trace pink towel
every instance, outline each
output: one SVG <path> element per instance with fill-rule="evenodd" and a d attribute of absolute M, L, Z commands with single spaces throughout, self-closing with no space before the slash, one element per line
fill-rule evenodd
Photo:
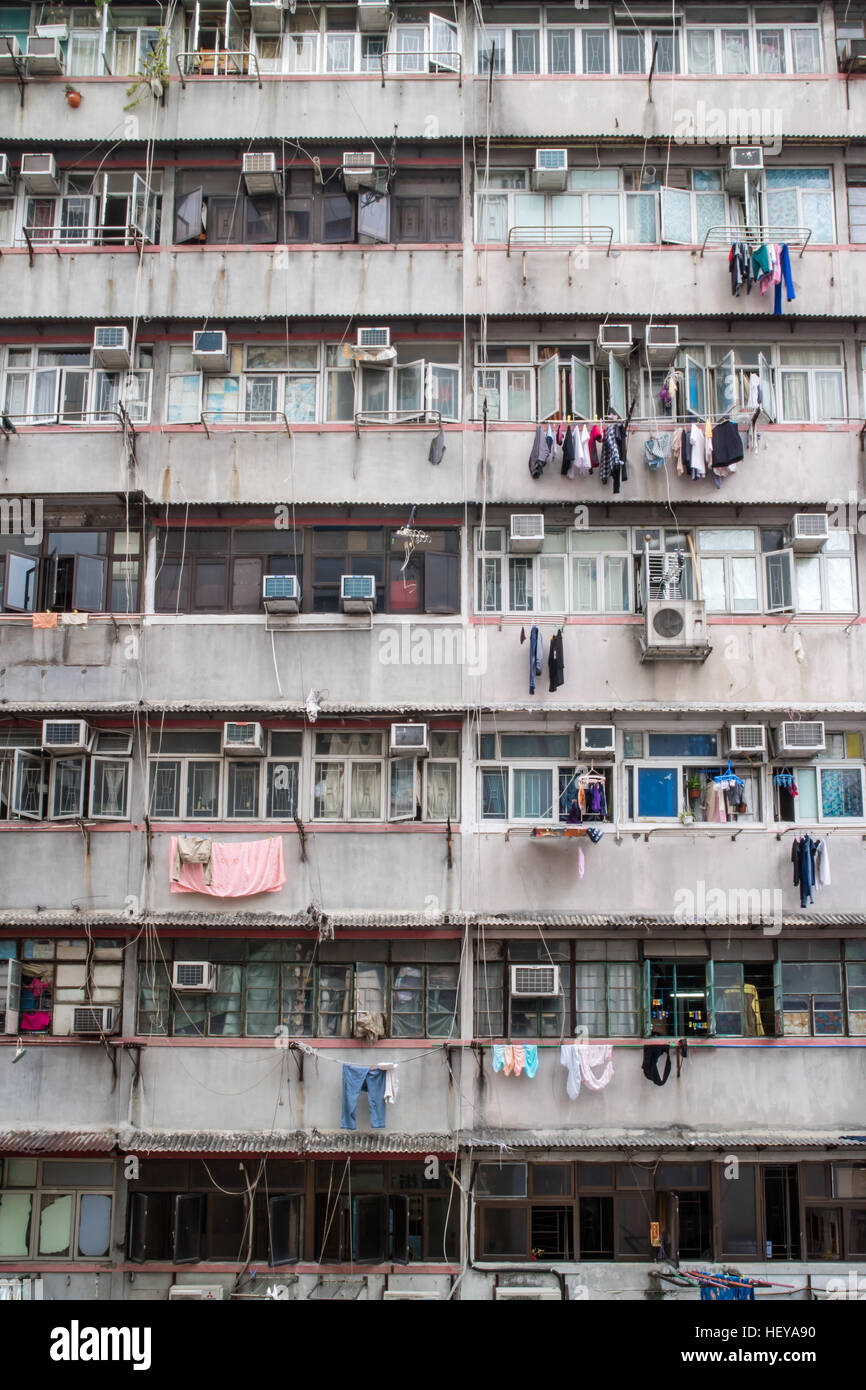
<path fill-rule="evenodd" d="M 514 1061 L 514 1051 L 513 1046 L 505 1044 L 503 1049 L 504 1057 L 504 1072 L 505 1076 L 509 1076 L 513 1073 Z"/>
<path fill-rule="evenodd" d="M 189 892 L 221 897 L 240 897 L 278 891 L 286 881 L 283 854 L 282 838 L 278 836 L 251 842 L 229 843 L 213 842 L 211 864 L 212 880 L 209 885 L 204 883 L 204 866 L 196 863 L 182 863 L 179 879 L 170 882 L 171 893 Z M 172 837 L 169 849 L 169 865 L 175 862 L 176 838 Z"/>
<path fill-rule="evenodd" d="M 515 1043 L 513 1049 L 513 1071 L 515 1076 L 519 1076 L 523 1072 L 526 1062 L 526 1053 L 524 1043 Z"/>

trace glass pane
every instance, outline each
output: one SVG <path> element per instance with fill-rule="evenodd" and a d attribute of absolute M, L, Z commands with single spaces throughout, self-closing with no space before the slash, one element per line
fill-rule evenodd
<path fill-rule="evenodd" d="M 677 802 L 677 774 L 675 768 L 654 768 L 640 767 L 638 771 L 638 815 L 642 818 L 670 818 L 678 815 Z"/>
<path fill-rule="evenodd" d="M 737 75 L 746 74 L 750 71 L 749 50 L 749 33 L 747 29 L 724 29 L 721 34 L 722 54 L 722 69 L 724 73 Z"/>
<path fill-rule="evenodd" d="M 70 1251 L 73 1208 L 73 1196 L 69 1194 L 44 1194 L 41 1198 L 38 1255 L 70 1255 Z"/>
<path fill-rule="evenodd" d="M 352 765 L 351 774 L 351 818 L 370 819 L 378 819 L 381 815 L 381 792 L 382 768 L 380 763 L 363 763 L 357 762 Z"/>
<path fill-rule="evenodd" d="M 530 769 L 514 768 L 513 773 L 513 817 L 518 818 L 551 818 L 553 814 L 553 774 L 551 769 Z"/>
<path fill-rule="evenodd" d="M 482 769 L 482 814 L 485 819 L 507 819 L 507 772 L 503 769 Z"/>
<path fill-rule="evenodd" d="M 863 817 L 863 801 L 862 774 L 860 769 L 822 769 L 820 770 L 821 784 L 821 795 L 823 816 L 831 818 L 854 817 Z"/>
<path fill-rule="evenodd" d="M 31 1215 L 33 1196 L 30 1192 L 7 1192 L 0 1192 L 0 1257 L 7 1259 L 19 1257 L 28 1258 L 30 1251 Z"/>
<path fill-rule="evenodd" d="M 110 1254 L 111 1197 L 103 1194 L 84 1194 L 80 1201 L 78 1240 L 78 1253 L 83 1256 L 93 1258 Z"/>
<path fill-rule="evenodd" d="M 687 34 L 688 71 L 693 74 L 709 74 L 715 72 L 715 32 L 711 30 L 689 30 Z"/>
<path fill-rule="evenodd" d="M 478 1164 L 475 1189 L 477 1197 L 522 1197 L 527 1195 L 527 1165 L 520 1163 L 502 1163 L 482 1162 Z"/>

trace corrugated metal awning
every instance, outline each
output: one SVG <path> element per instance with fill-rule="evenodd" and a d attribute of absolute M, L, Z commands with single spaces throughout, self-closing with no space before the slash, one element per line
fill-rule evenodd
<path fill-rule="evenodd" d="M 598 699 L 591 701 L 515 701 L 469 700 L 432 703 L 418 698 L 399 701 L 320 703 L 319 718 L 398 714 L 408 712 L 459 715 L 478 712 L 495 714 L 562 715 L 611 712 L 615 714 L 746 715 L 789 716 L 792 702 L 669 701 Z M 198 698 L 189 700 L 124 702 L 72 701 L 0 701 L 0 715 L 31 715 L 34 719 L 58 713 L 103 715 L 136 713 L 142 716 L 169 714 L 252 714 L 299 716 L 305 715 L 305 702 L 288 700 L 208 700 Z M 796 701 L 799 714 L 866 716 L 866 702 L 810 702 Z"/>
<path fill-rule="evenodd" d="M 67 1153 L 109 1154 L 115 1151 L 117 1136 L 114 1130 L 32 1129 L 0 1130 L 0 1153 L 28 1155 Z"/>
<path fill-rule="evenodd" d="M 395 1153 L 402 1154 L 454 1153 L 458 1143 L 451 1133 L 426 1133 L 410 1134 L 396 1131 L 356 1132 L 338 1130 L 330 1132 L 313 1129 L 309 1131 L 170 1131 L 136 1130 L 118 1133 L 118 1147 L 123 1152 L 142 1154 L 252 1153 L 261 1154 Z"/>
<path fill-rule="evenodd" d="M 866 1135 L 841 1134 L 837 1131 L 818 1131 L 794 1129 L 716 1130 L 697 1130 L 667 1127 L 663 1129 L 584 1129 L 532 1130 L 515 1129 L 464 1131 L 461 1136 L 461 1147 L 500 1152 L 505 1148 L 516 1150 L 576 1149 L 661 1150 L 668 1152 L 696 1149 L 728 1151 L 732 1145 L 741 1150 L 774 1149 L 859 1149 L 866 1148 Z"/>

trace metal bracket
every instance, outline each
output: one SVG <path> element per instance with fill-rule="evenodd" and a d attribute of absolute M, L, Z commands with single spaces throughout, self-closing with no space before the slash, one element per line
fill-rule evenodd
<path fill-rule="evenodd" d="M 303 822 L 297 813 L 293 817 L 298 833 L 299 838 L 300 860 L 303 863 L 307 862 L 306 847 L 306 834 Z"/>
<path fill-rule="evenodd" d="M 653 104 L 652 86 L 658 50 L 658 39 L 654 43 L 651 65 L 648 77 L 648 103 Z"/>

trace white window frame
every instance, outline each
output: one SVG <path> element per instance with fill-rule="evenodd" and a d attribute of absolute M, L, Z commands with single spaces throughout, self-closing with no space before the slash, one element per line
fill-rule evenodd
<path fill-rule="evenodd" d="M 698 567 L 701 574 L 703 593 L 703 560 L 722 561 L 725 604 L 719 609 L 708 607 L 707 611 L 731 614 L 758 613 L 762 611 L 762 573 L 760 542 L 760 529 L 756 527 L 718 527 L 697 527 L 695 539 Z M 733 608 L 732 602 L 734 591 L 733 560 L 752 559 L 755 579 L 755 607 Z M 747 545 L 740 549 L 703 549 L 702 537 L 710 532 L 719 530 L 753 532 L 753 544 L 750 550 Z"/>
<path fill-rule="evenodd" d="M 389 759 L 386 749 L 384 731 L 371 731 L 379 734 L 379 752 L 342 754 L 338 753 L 319 754 L 316 750 L 316 734 L 313 730 L 310 755 L 311 769 L 311 802 L 310 807 L 311 819 L 319 823 L 358 823 L 386 821 L 390 794 L 390 780 Z M 353 817 L 351 813 L 352 804 L 351 787 L 354 763 L 363 764 L 378 764 L 380 768 L 379 810 L 377 815 Z M 316 815 L 316 786 L 317 770 L 320 765 L 337 765 L 343 767 L 343 799 L 342 814 L 335 817 Z M 346 730 L 347 735 L 366 731 Z"/>
<path fill-rule="evenodd" d="M 773 224 L 774 220 L 768 211 L 768 196 L 774 193 L 792 192 L 796 195 L 797 211 L 795 225 L 799 227 L 811 227 L 811 222 L 803 207 L 803 194 L 820 192 L 827 197 L 830 214 L 830 240 L 826 242 L 818 239 L 814 229 L 810 242 L 810 247 L 824 247 L 834 245 L 838 238 L 836 207 L 836 185 L 833 166 L 818 163 L 800 166 L 795 165 L 771 166 L 776 172 L 793 175 L 813 169 L 828 173 L 829 181 L 827 188 L 804 188 L 795 182 L 788 190 L 780 185 L 772 188 L 768 187 L 765 176 L 760 180 L 759 195 L 767 223 Z"/>
<path fill-rule="evenodd" d="M 840 362 L 823 365 L 789 365 L 781 363 L 781 357 L 777 368 L 779 388 L 778 393 L 780 410 L 779 419 L 785 423 L 832 423 L 835 417 L 822 417 L 816 414 L 816 403 L 818 398 L 817 383 L 817 375 L 835 375 L 841 384 L 842 408 L 842 420 L 846 420 L 848 411 L 844 349 L 840 347 Z M 790 416 L 786 413 L 784 384 L 786 375 L 806 377 L 808 394 L 808 408 L 806 420 L 801 420 L 795 415 Z M 827 344 L 828 349 L 837 346 Z"/>
<path fill-rule="evenodd" d="M 82 819 L 83 815 L 86 775 L 86 754 L 51 758 L 50 765 L 48 808 L 48 820 Z M 80 775 L 77 804 L 72 810 L 58 810 L 55 804 L 58 787 L 58 772 L 68 766 L 77 766 Z"/>
<path fill-rule="evenodd" d="M 570 612 L 582 614 L 617 615 L 634 612 L 634 570 L 629 528 L 613 525 L 609 528 L 587 528 L 580 531 L 581 535 L 604 535 L 613 530 L 623 530 L 626 535 L 623 550 L 600 549 L 596 550 L 576 550 L 570 543 L 568 552 L 569 562 Z M 576 560 L 594 560 L 596 567 L 595 585 L 598 604 L 593 608 L 577 607 L 575 596 L 574 566 Z M 625 560 L 627 608 L 611 607 L 607 606 L 607 595 L 606 566 L 609 559 Z M 569 534 L 571 541 L 576 533 L 572 530 Z"/>
<path fill-rule="evenodd" d="M 114 821 L 121 820 L 128 820 L 130 816 L 130 808 L 132 773 L 132 759 L 106 754 L 92 754 L 90 761 L 90 771 L 88 795 L 88 814 L 91 819 Z M 124 807 L 120 814 L 116 814 L 94 809 L 95 791 L 95 767 L 96 763 L 103 763 L 123 766 L 125 770 L 124 793 Z"/>
<path fill-rule="evenodd" d="M 860 825 L 866 823 L 866 763 L 853 759 L 845 761 L 837 759 L 829 760 L 818 758 L 806 762 L 794 761 L 785 762 L 780 756 L 769 768 L 772 792 L 773 818 L 775 824 L 814 826 Z M 859 817 L 829 816 L 824 814 L 821 784 L 821 773 L 824 769 L 839 771 L 860 771 L 861 797 L 865 815 Z M 817 818 L 800 817 L 800 796 L 793 798 L 794 820 L 785 822 L 778 814 L 779 791 L 772 779 L 775 774 L 784 770 L 792 772 L 797 780 L 805 770 L 814 772 L 816 779 Z"/>
<path fill-rule="evenodd" d="M 726 770 L 726 759 L 720 756 L 703 758 L 693 755 L 686 757 L 660 755 L 656 757 L 645 754 L 642 758 L 624 759 L 622 763 L 622 792 L 623 822 L 632 825 L 651 825 L 672 826 L 679 822 L 684 810 L 688 810 L 690 802 L 685 793 L 684 778 L 689 774 L 713 768 L 720 774 Z M 676 811 L 672 816 L 663 817 L 651 815 L 641 816 L 639 804 L 639 770 L 644 769 L 661 769 L 673 769 L 677 798 Z M 737 821 L 737 825 L 766 828 L 766 800 L 762 770 L 731 759 L 729 764 L 759 799 L 760 805 L 751 805 L 749 816 Z M 696 820 L 683 828 L 690 832 L 699 829 L 710 829 L 723 825 L 730 826 L 734 821 L 721 822 Z M 631 777 L 633 787 L 634 817 L 629 820 L 629 781 Z M 656 733 L 665 731 L 652 730 Z"/>

